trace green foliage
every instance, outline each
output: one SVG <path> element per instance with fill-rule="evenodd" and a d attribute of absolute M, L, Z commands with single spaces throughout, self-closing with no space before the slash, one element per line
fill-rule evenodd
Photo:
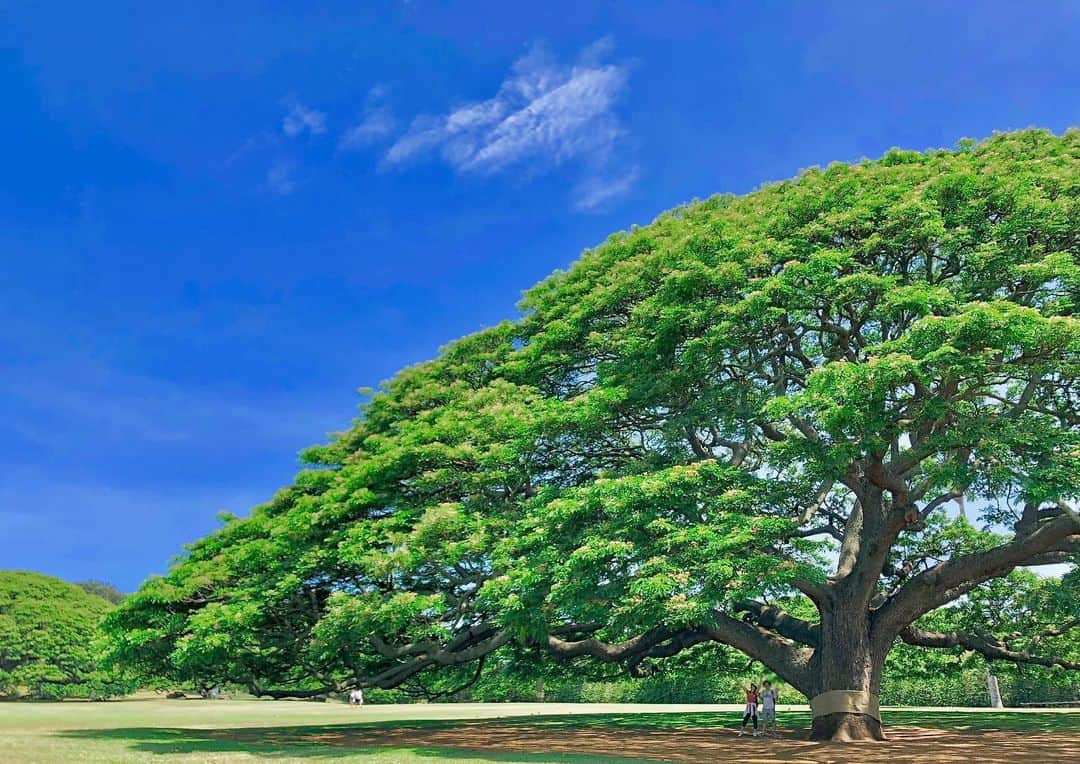
<path fill-rule="evenodd" d="M 717 197 L 667 212 L 650 225 L 615 235 L 524 295 L 521 318 L 452 343 L 435 360 L 403 370 L 373 395 L 352 427 L 328 444 L 305 451 L 306 469 L 267 503 L 192 545 L 166 576 L 151 579 L 107 618 L 115 661 L 186 681 L 300 689 L 357 681 L 387 687 L 444 675 L 465 681 L 472 661 L 498 648 L 539 665 L 560 628 L 613 645 L 645 634 L 675 634 L 736 612 L 745 600 L 784 601 L 795 611 L 814 611 L 790 585 L 794 579 L 825 582 L 834 547 L 798 533 L 822 506 L 835 533 L 852 504 L 839 484 L 852 470 L 887 459 L 927 498 L 960 490 L 979 509 L 981 530 L 938 513 L 906 529 L 892 557 L 900 577 L 995 542 L 990 529 L 1015 523 L 1022 504 L 1077 497 L 1080 451 L 1076 412 L 1080 328 L 1074 314 L 1080 290 L 1080 134 L 1026 131 L 945 152 L 891 152 L 878 161 L 816 169 L 742 197 Z"/>
<path fill-rule="evenodd" d="M 882 704 L 895 705 L 940 706 L 988 706 L 987 669 L 997 676 L 1005 706 L 1055 701 L 1070 702 L 1080 699 L 1080 676 L 1063 668 L 1034 665 L 1016 665 L 1006 661 L 990 662 L 960 647 L 933 651 L 898 643 L 888 655 L 882 687 Z M 950 607 L 940 609 L 922 619 L 919 625 L 937 632 L 969 631 L 995 641 L 1020 641 L 1019 647 L 1073 661 L 1080 659 L 1080 641 L 1071 633 L 1053 634 L 1063 626 L 1080 619 L 1080 573 L 1075 570 L 1062 578 L 1041 578 L 1027 571 L 1015 571 L 1006 577 L 988 581 Z M 982 536 L 961 521 L 952 526 L 965 528 L 969 539 Z"/>
<path fill-rule="evenodd" d="M 75 584 L 88 593 L 102 598 L 115 605 L 123 601 L 126 595 L 107 582 L 95 580 L 75 582 Z"/>
<path fill-rule="evenodd" d="M 101 669 L 99 659 L 103 638 L 98 623 L 113 607 L 106 599 L 85 592 L 79 586 L 40 574 L 21 571 L 0 571 L 0 697 L 17 698 L 59 699 L 68 697 L 99 698 L 129 693 L 136 688 L 116 672 Z"/>

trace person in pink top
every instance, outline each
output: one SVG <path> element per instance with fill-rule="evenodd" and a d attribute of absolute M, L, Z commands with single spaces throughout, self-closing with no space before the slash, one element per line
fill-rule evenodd
<path fill-rule="evenodd" d="M 745 734 L 748 722 L 752 719 L 754 729 L 753 734 L 754 738 L 758 736 L 758 715 L 757 710 L 759 699 L 758 686 L 752 683 L 746 691 L 746 704 L 742 726 L 738 734 L 740 737 Z"/>

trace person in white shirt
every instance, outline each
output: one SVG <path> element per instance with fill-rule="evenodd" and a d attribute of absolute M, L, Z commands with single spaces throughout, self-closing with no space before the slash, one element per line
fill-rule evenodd
<path fill-rule="evenodd" d="M 361 689 L 357 688 L 357 689 L 352 690 L 349 696 L 349 704 L 359 707 L 363 706 L 364 702 L 363 693 Z"/>
<path fill-rule="evenodd" d="M 778 737 L 776 721 L 776 707 L 778 699 L 778 693 L 772 686 L 770 681 L 767 680 L 763 682 L 761 696 L 761 715 L 763 723 L 765 736 L 769 736 L 771 726 L 772 737 Z"/>

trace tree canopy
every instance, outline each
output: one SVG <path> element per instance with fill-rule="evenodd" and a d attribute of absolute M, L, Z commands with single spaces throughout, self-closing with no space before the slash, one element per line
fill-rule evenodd
<path fill-rule="evenodd" d="M 650 225 L 617 234 L 525 293 L 520 318 L 453 342 L 434 360 L 403 370 L 371 396 L 350 429 L 302 454 L 307 468 L 267 503 L 191 546 L 166 576 L 149 580 L 109 618 L 116 653 L 153 671 L 247 682 L 257 693 L 286 694 L 422 682 L 434 672 L 468 681 L 496 650 L 515 650 L 535 661 L 607 661 L 636 675 L 696 644 L 719 641 L 756 659 L 815 699 L 815 737 L 881 736 L 875 703 L 885 656 L 898 641 L 930 648 L 961 646 L 995 659 L 1080 668 L 1046 645 L 1067 639 L 1079 616 L 1076 600 L 1060 600 L 1043 638 L 987 630 L 936 632 L 923 617 L 960 598 L 993 597 L 991 581 L 1027 564 L 1074 561 L 1080 528 L 1074 505 L 1080 493 L 1079 326 L 1075 315 L 1080 283 L 1080 134 L 1031 130 L 926 153 L 892 150 L 879 160 L 817 168 L 743 196 L 719 196 L 666 212 Z"/>
<path fill-rule="evenodd" d="M 106 582 L 97 580 L 88 580 L 74 583 L 88 593 L 102 598 L 115 605 L 120 603 L 126 595 L 114 586 Z"/>
<path fill-rule="evenodd" d="M 0 697 L 22 697 L 43 698 L 84 697 L 97 698 L 129 692 L 135 688 L 114 672 L 102 668 L 99 663 L 103 638 L 99 622 L 114 607 L 107 600 L 88 593 L 78 586 L 46 575 L 23 571 L 0 571 Z"/>

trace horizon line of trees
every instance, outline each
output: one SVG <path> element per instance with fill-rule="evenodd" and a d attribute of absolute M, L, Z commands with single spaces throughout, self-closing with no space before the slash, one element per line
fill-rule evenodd
<path fill-rule="evenodd" d="M 71 583 L 28 571 L 0 571 L 0 698 L 34 700 L 121 698 L 139 689 L 178 690 L 202 694 L 223 683 L 215 676 L 140 673 L 135 667 L 122 665 L 111 652 L 101 623 L 125 595 L 110 584 L 98 580 Z M 467 688 L 454 688 L 450 676 L 389 690 L 369 689 L 370 703 L 536 701 L 538 683 L 547 702 L 704 703 L 738 702 L 742 686 L 768 677 L 779 689 L 784 703 L 805 704 L 807 697 L 764 666 L 723 645 L 703 644 L 641 672 L 635 679 L 584 665 L 538 667 L 529 661 L 509 658 L 491 662 Z M 903 644 L 889 654 L 882 681 L 882 705 L 989 706 L 987 671 L 999 679 L 1004 706 L 1080 702 L 1080 674 L 1058 666 L 1043 666 L 994 661 L 962 646 L 930 652 Z M 1065 578 L 1045 578 L 1021 571 L 954 607 L 936 613 L 936 629 L 960 629 L 989 611 L 1010 615 L 1016 628 L 1034 629 L 1049 599 L 1076 596 L 1078 571 Z M 1062 657 L 1080 660 L 1080 645 L 1073 643 Z M 232 684 L 232 697 L 250 692 L 249 686 Z"/>

